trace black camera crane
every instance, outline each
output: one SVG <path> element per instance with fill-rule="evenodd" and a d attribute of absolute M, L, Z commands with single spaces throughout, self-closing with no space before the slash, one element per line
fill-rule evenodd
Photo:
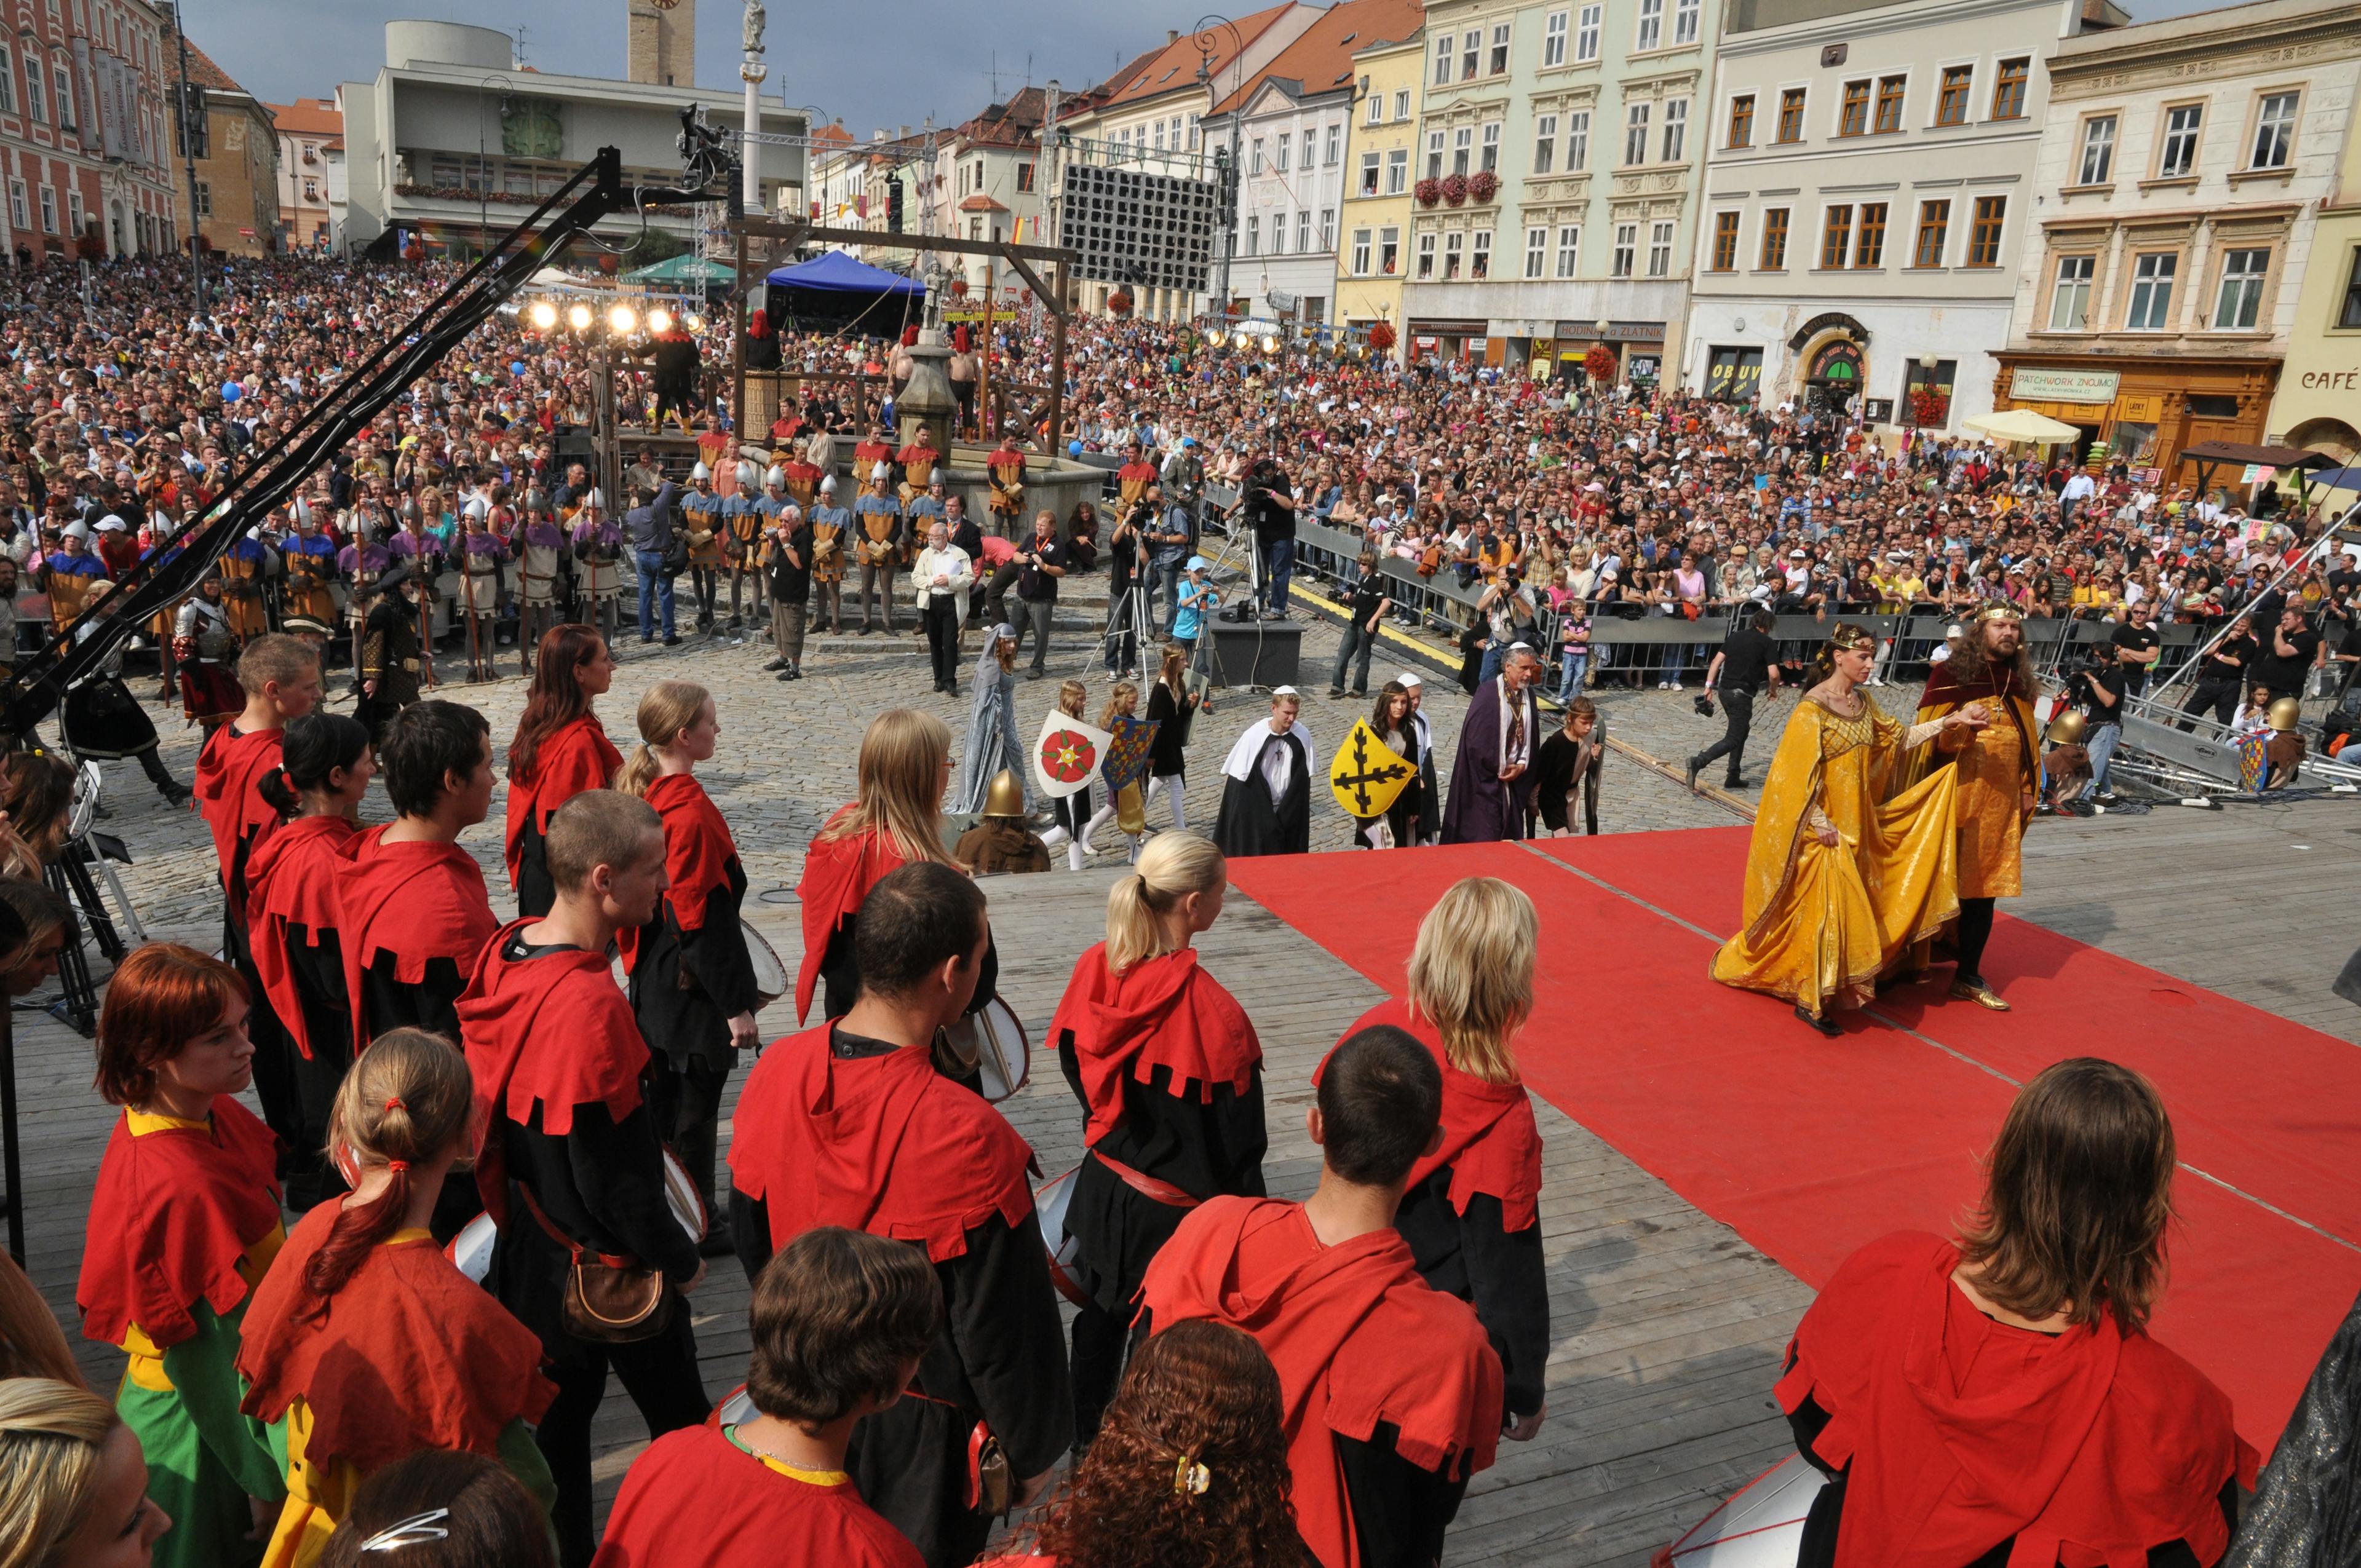
<path fill-rule="evenodd" d="M 175 550 L 153 550 L 120 579 L 118 591 L 54 636 L 0 688 L 0 747 L 32 745 L 37 725 L 58 707 L 68 686 L 96 670 L 113 649 L 149 619 L 193 591 L 224 554 L 505 302 L 605 218 L 653 205 L 724 201 L 734 218 L 741 200 L 738 164 L 723 132 L 704 124 L 701 109 L 692 104 L 681 110 L 682 183 L 664 187 L 626 186 L 620 150 L 609 146 L 498 241 L 353 373 L 321 397 L 274 442 L 236 468 L 214 507 Z M 91 636 L 76 641 L 84 623 L 95 624 Z"/>

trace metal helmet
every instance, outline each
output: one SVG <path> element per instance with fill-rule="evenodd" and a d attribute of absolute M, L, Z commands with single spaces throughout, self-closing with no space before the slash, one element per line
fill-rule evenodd
<path fill-rule="evenodd" d="M 2301 716 L 2301 704 L 2297 697 L 2290 696 L 2278 698 L 2269 705 L 2267 716 L 2268 728 L 2274 731 L 2290 732 L 2298 729 Z"/>
<path fill-rule="evenodd" d="M 1025 815 L 1025 802 L 1020 782 L 1013 770 L 1004 769 L 991 781 L 982 816 L 988 817 L 1022 818 Z"/>
<path fill-rule="evenodd" d="M 2070 708 L 2060 712 L 2052 719 L 2046 732 L 2048 743 L 2056 746 L 2081 745 L 2085 741 L 2088 727 L 2087 717 L 2081 712 Z"/>

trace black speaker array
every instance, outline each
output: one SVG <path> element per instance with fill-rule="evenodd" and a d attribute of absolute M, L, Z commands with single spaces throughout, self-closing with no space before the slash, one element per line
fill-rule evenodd
<path fill-rule="evenodd" d="M 1086 280 L 1140 288 L 1169 288 L 1190 293 L 1204 293 L 1218 246 L 1216 186 L 1210 181 L 1081 164 L 1067 165 L 1060 214 L 1059 244 L 1077 253 L 1076 275 Z"/>

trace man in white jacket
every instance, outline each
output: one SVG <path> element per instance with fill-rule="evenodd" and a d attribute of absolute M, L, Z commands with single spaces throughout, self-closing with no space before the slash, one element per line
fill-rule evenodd
<path fill-rule="evenodd" d="M 950 543 L 946 523 L 939 517 L 928 528 L 926 543 L 910 570 L 919 617 L 928 640 L 936 693 L 956 692 L 961 631 L 968 594 L 974 582 L 973 564 L 965 551 Z"/>

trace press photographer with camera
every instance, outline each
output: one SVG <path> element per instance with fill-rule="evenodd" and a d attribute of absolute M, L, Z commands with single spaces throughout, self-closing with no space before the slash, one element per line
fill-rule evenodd
<path fill-rule="evenodd" d="M 1167 481 L 1149 488 L 1148 495 L 1154 510 L 1140 522 L 1149 565 L 1144 580 L 1150 619 L 1155 620 L 1158 599 L 1162 603 L 1160 631 L 1169 640 L 1173 634 L 1183 569 L 1196 544 L 1193 496 Z"/>
<path fill-rule="evenodd" d="M 1266 455 L 1254 458 L 1241 484 L 1239 499 L 1224 514 L 1234 518 L 1243 513 L 1251 528 L 1261 564 L 1265 619 L 1285 621 L 1295 542 L 1295 522 L 1300 505 L 1292 493 L 1291 481 L 1275 459 Z"/>
<path fill-rule="evenodd" d="M 2118 649 L 2111 641 L 2092 644 L 2089 662 L 2071 674 L 2066 685 L 2068 703 L 2085 714 L 2088 721 L 2084 744 L 2088 750 L 2092 778 L 2081 798 L 2111 806 L 2117 798 L 2111 787 L 2110 762 L 2121 737 L 2122 705 L 2126 690 L 2125 676 L 2117 661 Z"/>

